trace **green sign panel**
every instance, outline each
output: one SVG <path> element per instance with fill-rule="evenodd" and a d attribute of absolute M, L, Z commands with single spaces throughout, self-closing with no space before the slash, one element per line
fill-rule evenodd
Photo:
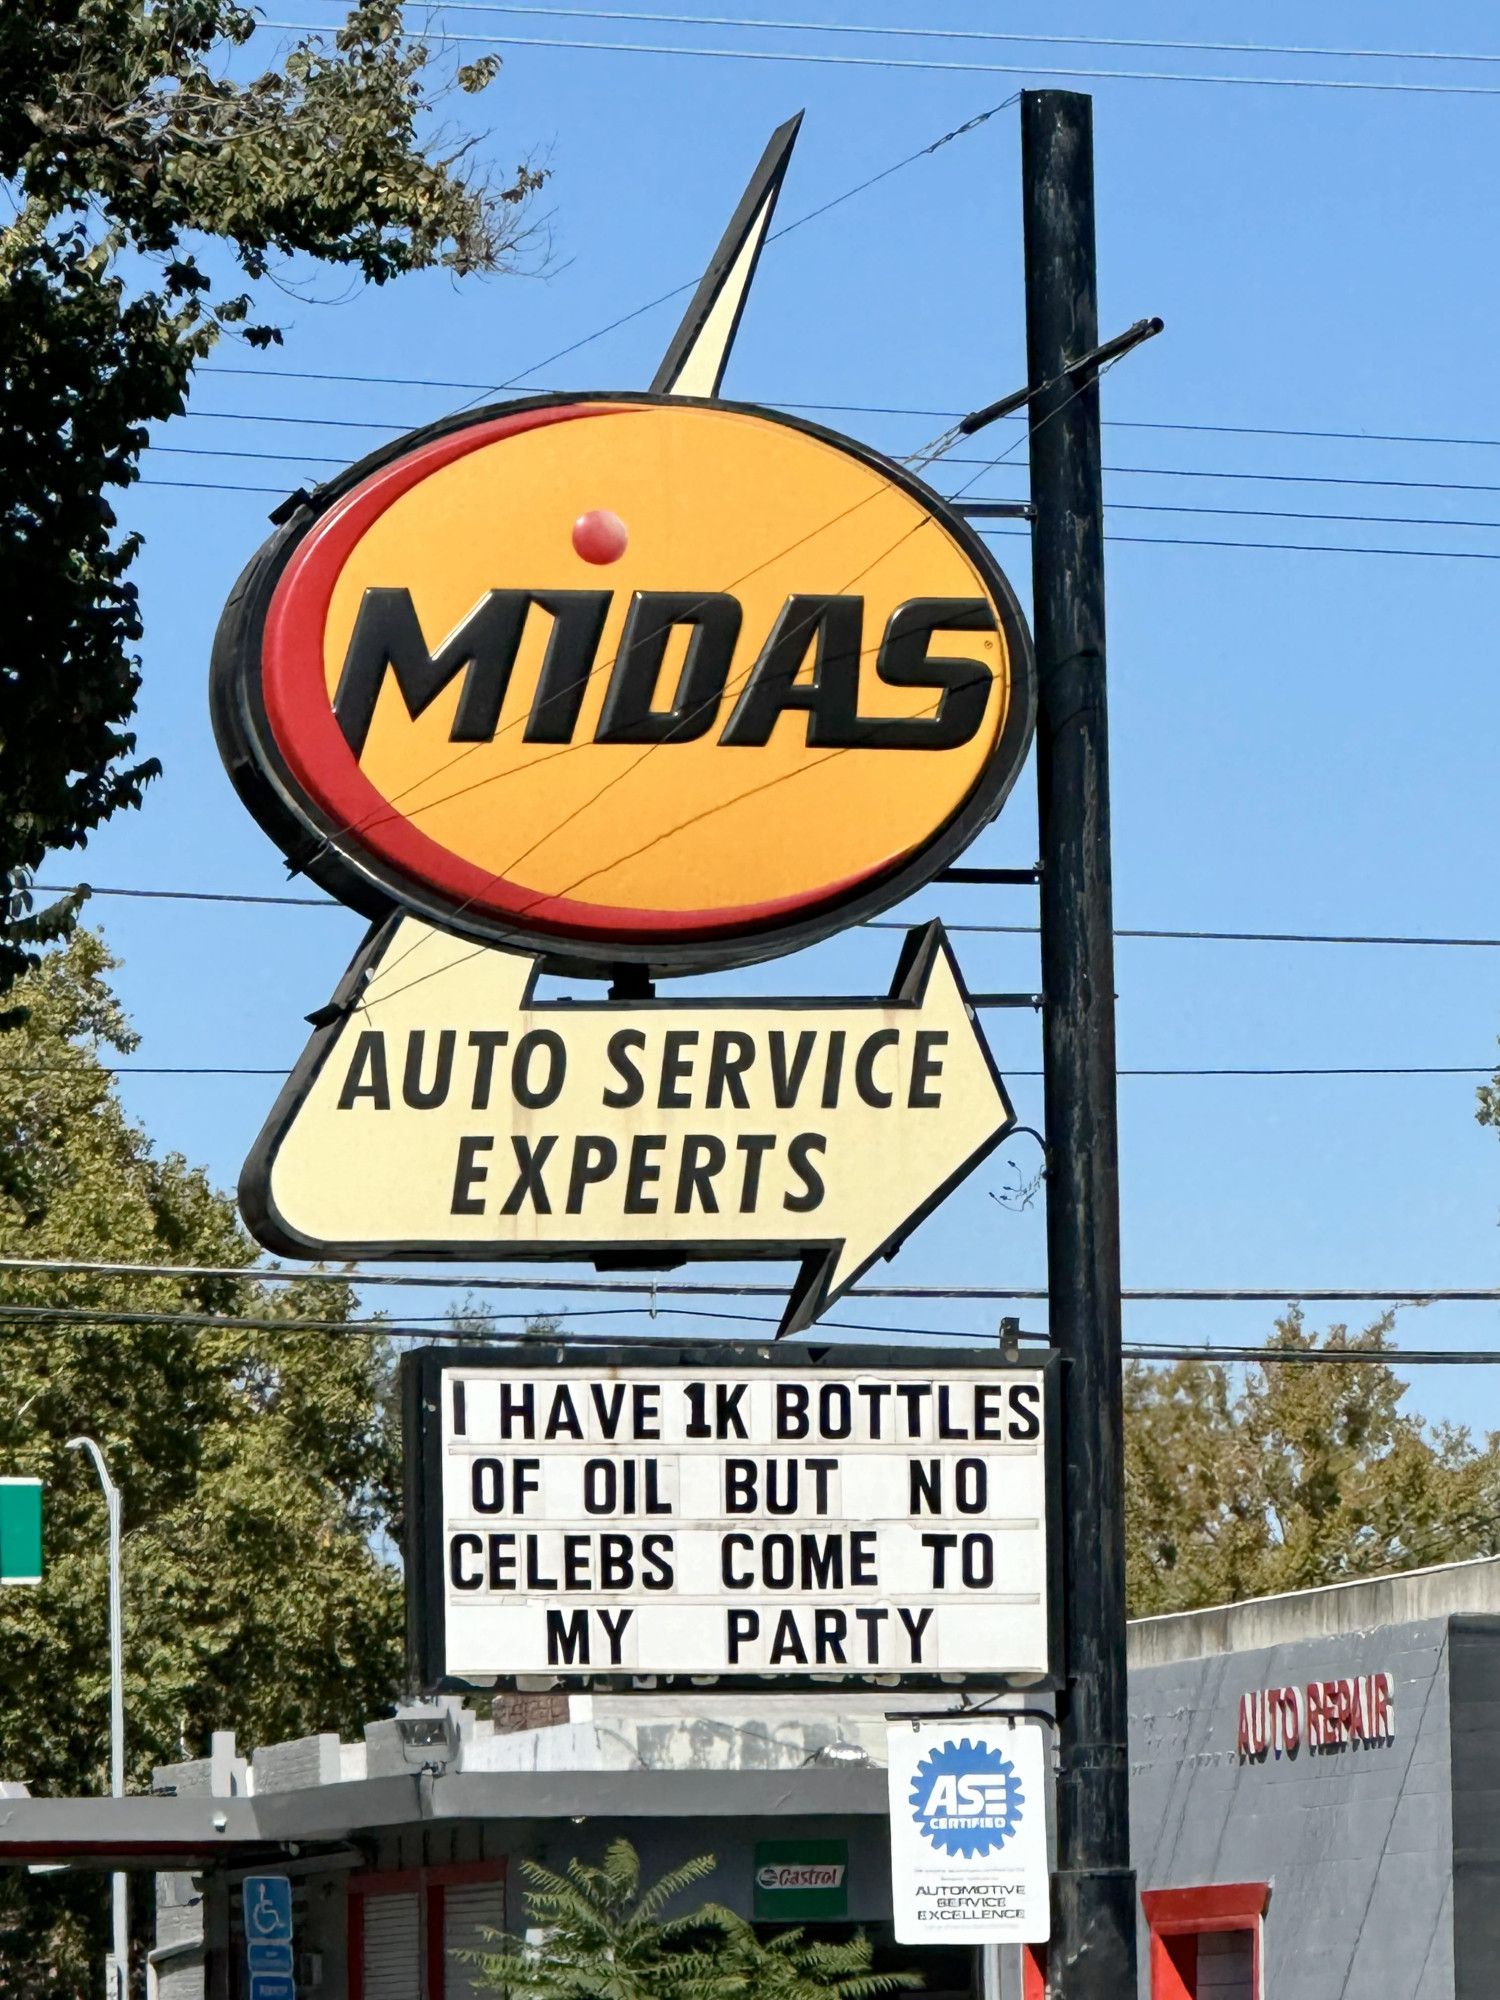
<path fill-rule="evenodd" d="M 39 1479 L 0 1477 L 0 1584 L 35 1584 L 42 1580 L 42 1485 Z"/>
<path fill-rule="evenodd" d="M 848 1910 L 848 1849 L 846 1840 L 809 1840 L 759 1842 L 755 1849 L 754 1912 L 756 1918 L 792 1922 L 845 1917 Z"/>

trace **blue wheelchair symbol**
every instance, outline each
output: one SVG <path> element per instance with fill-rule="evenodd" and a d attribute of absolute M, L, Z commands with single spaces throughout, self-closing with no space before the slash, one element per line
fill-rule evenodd
<path fill-rule="evenodd" d="M 262 1941 L 290 1942 L 293 1934 L 291 1884 L 286 1876 L 246 1877 L 243 1884 L 242 1898 L 246 1942 Z M 273 2000 L 268 1994 L 263 2000 Z"/>

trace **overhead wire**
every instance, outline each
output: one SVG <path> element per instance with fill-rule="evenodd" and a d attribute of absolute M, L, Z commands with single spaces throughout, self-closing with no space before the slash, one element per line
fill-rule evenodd
<path fill-rule="evenodd" d="M 1014 96 L 975 114 L 910 153 L 805 212 L 770 230 L 765 239 L 766 248 L 912 165 L 978 129 L 1017 100 Z M 497 385 L 469 385 L 480 393 L 473 400 L 519 386 L 537 373 L 667 303 L 697 289 L 702 275 L 684 281 L 551 353 Z"/>
<path fill-rule="evenodd" d="M 769 50 L 484 33 L 461 29 L 425 27 L 413 40 L 501 48 L 512 47 L 907 72 L 1070 78 L 1074 79 L 1343 92 L 1489 99 L 1500 95 L 1500 85 L 1380 79 L 1319 78 L 1070 66 L 1047 63 L 974 62 L 900 56 L 868 56 L 800 50 Z M 337 33 L 336 25 L 261 17 L 254 26 L 321 37 Z"/>
<path fill-rule="evenodd" d="M 1500 519 L 1433 516 L 1395 516 L 1365 511 L 1346 512 L 1235 507 L 1196 503 L 1108 501 L 1105 513 L 1137 512 L 1191 516 L 1310 521 L 1371 526 L 1406 526 L 1489 531 L 1500 531 Z M 1314 475 L 1267 474 L 1146 468 L 1122 468 L 1138 476 L 1272 481 L 1463 492 L 1500 493 L 1500 486 L 1462 483 L 1324 478 Z M 169 451 L 195 457 L 249 459 L 297 464 L 347 465 L 348 461 L 292 453 L 250 452 L 204 447 L 152 447 L 151 451 Z M 228 480 L 220 481 L 155 477 L 144 473 L 137 482 L 145 486 L 231 491 L 285 497 L 286 487 Z M 998 504 L 996 496 L 975 495 L 975 504 Z M 948 463 L 992 465 L 994 460 L 945 460 Z"/>
<path fill-rule="evenodd" d="M 706 27 L 740 28 L 893 38 L 955 40 L 1034 46 L 1067 46 L 1154 49 L 1194 53 L 1233 53 L 1346 59 L 1488 64 L 1500 63 L 1500 54 L 1452 51 L 1378 49 L 1027 32 L 984 29 L 696 15 L 665 12 L 514 3 L 510 0 L 419 0 L 429 12 L 461 12 L 573 19 L 613 20 Z"/>
<path fill-rule="evenodd" d="M 1105 534 L 1105 543 L 1145 546 L 1211 548 L 1229 550 L 1489 562 L 1500 561 L 1500 551 L 1465 550 L 1449 547 L 1417 548 L 1359 544 L 1322 544 L 1223 537 L 1207 538 L 1172 535 Z M 146 475 L 132 483 L 159 490 L 209 491 L 285 498 L 287 488 L 242 482 L 159 479 Z M 1257 514 L 1270 518 L 1338 521 L 1361 518 L 1328 514 L 1274 514 L 1269 511 L 1186 507 L 1144 509 L 1190 515 Z M 1027 531 L 998 529 L 979 523 L 976 529 L 986 536 L 1022 535 Z M 1500 523 L 1432 522 L 1433 526 L 1500 528 Z M 1387 517 L 1364 517 L 1369 525 L 1377 525 Z M 1107 503 L 1106 512 L 1113 512 L 1119 503 Z M 1392 525 L 1420 525 L 1396 520 Z M 443 802 L 434 800 L 426 810 Z"/>
<path fill-rule="evenodd" d="M 522 1347 L 619 1345 L 607 1336 L 576 1334 L 564 1326 L 500 1331 L 500 1322 L 527 1317 L 520 1314 L 462 1314 L 444 1317 L 442 1332 L 428 1320 L 368 1318 L 321 1320 L 299 1315 L 196 1313 L 182 1310 L 0 1304 L 0 1324 L 70 1325 L 85 1329 L 167 1326 L 198 1332 L 314 1333 L 399 1339 L 415 1326 L 442 1344 L 476 1343 L 488 1347 Z M 1124 1341 L 1120 1348 L 1124 1359 L 1145 1363 L 1211 1362 L 1220 1364 L 1370 1366 L 1500 1366 L 1500 1348 L 1296 1347 Z M 953 1340 L 988 1349 L 991 1343 L 975 1331 L 825 1319 L 795 1336 L 788 1351 L 804 1345 L 839 1348 L 829 1335 L 853 1332 L 932 1343 Z M 774 1315 L 657 1306 L 656 1316 L 777 1328 L 780 1322 Z M 639 1317 L 651 1309 L 643 1307 L 587 1308 L 572 1313 L 574 1318 Z M 643 1334 L 628 1338 L 631 1350 L 682 1346 L 679 1339 Z M 1039 1364 L 1052 1351 L 1039 1336 L 1022 1335 L 1024 1359 Z"/>
<path fill-rule="evenodd" d="M 318 1283 L 391 1288 L 521 1292 L 552 1291 L 648 1297 L 784 1298 L 786 1286 L 768 1281 L 609 1277 L 579 1278 L 464 1273 L 461 1277 L 389 1270 L 368 1271 L 352 1265 L 338 1271 L 235 1265 L 163 1264 L 136 1261 L 0 1256 L 0 1274 L 24 1276 L 67 1276 L 293 1284 Z M 1250 1288 L 1124 1288 L 1125 1303 L 1384 1303 L 1398 1306 L 1500 1302 L 1500 1288 L 1360 1287 L 1353 1288 L 1262 1286 Z M 1045 1288 L 908 1284 L 858 1284 L 844 1296 L 853 1299 L 900 1302 L 941 1301 L 974 1304 L 1041 1302 L 1048 1296 Z"/>
<path fill-rule="evenodd" d="M 1197 435 L 1268 437 L 1366 444 L 1408 444 L 1459 449 L 1500 449 L 1500 437 L 1469 436 L 1424 432 L 1395 433 L 1163 420 L 1104 418 L 1104 429 L 1148 430 Z M 205 420 L 274 423 L 381 431 L 390 435 L 421 428 L 430 418 L 385 421 L 250 411 L 188 409 L 185 416 Z M 949 422 L 961 420 L 968 412 L 924 407 L 761 399 L 760 407 L 796 413 L 882 416 Z M 356 386 L 395 382 L 401 379 L 359 375 L 333 376 L 323 373 L 299 377 L 297 371 L 268 369 L 232 370 L 265 379 L 342 380 Z M 475 385 L 434 380 L 419 385 L 458 390 Z M 953 459 L 953 463 L 990 464 L 990 459 Z M 997 420 L 1025 425 L 1023 416 Z"/>
<path fill-rule="evenodd" d="M 301 1271 L 278 1266 L 211 1265 L 0 1256 L 0 1274 L 22 1276 L 161 1279 L 286 1284 L 314 1283 L 452 1291 L 563 1292 L 647 1297 L 785 1298 L 785 1284 L 752 1280 L 702 1280 L 652 1276 L 575 1278 L 464 1273 L 460 1276 L 359 1268 Z M 1125 1303 L 1379 1303 L 1396 1306 L 1500 1302 L 1500 1287 L 1363 1287 L 1300 1286 L 1124 1288 L 1121 1295 Z M 848 1299 L 979 1304 L 1043 1302 L 1048 1296 L 1043 1287 L 860 1283 L 845 1294 Z"/>
<path fill-rule="evenodd" d="M 1321 473 L 1266 472 L 1237 468 L 1106 466 L 1102 468 L 1106 476 L 1204 480 L 1446 492 L 1500 494 L 1500 483 L 1389 478 Z M 215 446 L 180 446 L 151 444 L 147 454 L 268 461 L 295 464 L 319 464 L 347 470 L 350 459 L 292 451 L 249 450 Z M 958 466 L 988 465 L 992 461 L 948 453 L 944 464 Z"/>
<path fill-rule="evenodd" d="M 1387 545 L 1310 543 L 1222 537 L 1194 537 L 1178 535 L 1142 535 L 1106 532 L 1102 539 L 1108 544 L 1144 546 L 1208 548 L 1265 552 L 1487 562 L 1500 561 L 1500 551 L 1465 550 L 1448 547 L 1426 548 L 1392 547 Z M 1005 538 L 1027 534 L 1025 529 L 1012 530 L 976 524 L 977 531 L 987 537 Z"/>
<path fill-rule="evenodd" d="M 1406 1078 L 1421 1076 L 1495 1076 L 1500 1060 L 1478 1065 L 1406 1065 L 1194 1066 L 1120 1067 L 1115 1072 L 1120 1079 L 1185 1079 Z M 287 1066 L 108 1064 L 94 1059 L 97 1069 L 118 1076 L 146 1076 L 287 1077 L 291 1072 Z M 80 1066 L 67 1062 L 32 1064 L 0 1062 L 0 1073 L 25 1077 L 77 1073 Z M 1037 1079 L 1044 1073 L 1039 1069 L 1006 1067 L 1010 1079 Z M 425 980 L 453 968 L 447 964 L 421 976 Z M 971 1004 L 983 1006 L 983 997 L 971 998 Z"/>
<path fill-rule="evenodd" d="M 1184 928 L 1136 928 L 1119 926 L 1112 932 L 1116 939 L 1185 942 L 1217 942 L 1292 945 L 1474 949 L 1500 949 L 1500 936 L 1375 933 L 1286 932 Z M 348 907 L 332 897 L 188 889 L 84 884 L 36 883 L 37 893 L 65 896 L 85 891 L 90 896 L 255 906 L 307 908 L 348 913 Z M 1039 924 L 956 923 L 945 920 L 944 928 L 952 934 L 1038 936 Z M 907 931 L 917 919 L 869 919 L 858 929 Z"/>

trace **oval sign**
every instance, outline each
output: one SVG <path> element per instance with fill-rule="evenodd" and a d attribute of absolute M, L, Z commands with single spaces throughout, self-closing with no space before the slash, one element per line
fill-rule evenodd
<path fill-rule="evenodd" d="M 1030 641 L 1012 590 L 980 539 L 922 482 L 852 440 L 754 407 L 624 394 L 504 405 L 404 439 L 298 508 L 242 576 L 215 641 L 214 710 L 221 751 L 241 794 L 299 869 L 369 915 L 401 904 L 454 931 L 533 951 L 574 972 L 635 964 L 673 973 L 735 964 L 799 947 L 901 900 L 950 861 L 998 811 L 1027 752 L 1036 704 Z"/>

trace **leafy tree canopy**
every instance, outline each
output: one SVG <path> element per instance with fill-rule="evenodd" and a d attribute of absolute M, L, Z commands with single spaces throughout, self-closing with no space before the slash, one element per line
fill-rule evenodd
<path fill-rule="evenodd" d="M 353 1303 L 343 1286 L 302 1284 L 273 1288 L 242 1279 L 150 1280 L 7 1273 L 0 1275 L 0 1473 L 39 1476 L 45 1484 L 46 1577 L 40 1587 L 0 1589 L 0 1774 L 46 1794 L 108 1791 L 108 1661 L 105 1514 L 92 1466 L 65 1441 L 82 1433 L 99 1441 L 122 1492 L 128 1783 L 144 1789 L 153 1764 L 206 1754 L 211 1730 L 234 1727 L 250 1745 L 334 1727 L 354 1736 L 398 1691 L 402 1663 L 399 1579 L 371 1545 L 394 1510 L 398 1459 L 389 1401 L 389 1349 L 365 1333 L 311 1332 L 283 1323 L 300 1317 L 343 1323 Z M 118 1104 L 105 1060 L 135 1040 L 105 980 L 112 964 L 96 935 L 82 929 L 16 986 L 27 1018 L 0 1039 L 0 1255 L 245 1267 L 254 1255 L 227 1200 L 179 1156 L 158 1157 Z M 95 1992 L 107 1902 L 96 1877 L 0 1878 L 0 1992 L 20 2000 Z M 23 1310 L 60 1304 L 107 1313 L 190 1311 L 231 1317 L 228 1327 L 33 1320 Z"/>
<path fill-rule="evenodd" d="M 529 1925 L 540 1940 L 492 1933 L 493 1951 L 466 1955 L 477 1968 L 475 1984 L 514 2000 L 878 2000 L 878 1996 L 922 1984 L 915 1972 L 873 1970 L 871 1946 L 862 1932 L 844 1941 L 809 1940 L 797 1929 L 763 1941 L 742 1917 L 711 1902 L 689 1912 L 667 1915 L 668 1908 L 716 1868 L 713 1856 L 696 1856 L 642 1890 L 638 1854 L 627 1839 L 610 1844 L 601 1866 L 572 1859 L 563 1873 L 533 1861 L 522 1862 Z"/>
<path fill-rule="evenodd" d="M 1131 1610 L 1141 1617 L 1500 1551 L 1500 1434 L 1476 1443 L 1466 1428 L 1427 1422 L 1401 1409 L 1406 1387 L 1386 1363 L 1269 1363 L 1238 1371 L 1192 1360 L 1165 1369 L 1134 1364 L 1126 1373 L 1127 1545 Z M 1295 1311 L 1279 1322 L 1267 1351 L 1380 1353 L 1388 1346 L 1389 1317 L 1355 1335 L 1335 1325 L 1320 1342 Z"/>
<path fill-rule="evenodd" d="M 436 119 L 445 90 L 481 91 L 499 67 L 492 59 L 437 76 L 422 41 L 403 37 L 398 0 L 364 0 L 331 38 L 299 42 L 258 73 L 250 59 L 255 12 L 223 0 L 8 0 L 0 9 L 0 173 L 12 217 L 0 230 L 0 598 L 7 610 L 0 642 L 0 992 L 34 961 L 36 946 L 72 927 L 73 902 L 33 912 L 28 883 L 48 851 L 78 847 L 114 811 L 137 805 L 158 764 L 140 756 L 132 730 L 143 625 L 129 572 L 140 538 L 119 532 L 109 493 L 134 481 L 149 425 L 182 412 L 192 372 L 227 327 L 259 346 L 280 338 L 275 326 L 254 319 L 254 289 L 279 263 L 304 257 L 348 268 L 369 283 L 440 264 L 460 273 L 503 269 L 525 232 L 524 208 L 540 177 L 525 166 L 497 180 Z"/>

